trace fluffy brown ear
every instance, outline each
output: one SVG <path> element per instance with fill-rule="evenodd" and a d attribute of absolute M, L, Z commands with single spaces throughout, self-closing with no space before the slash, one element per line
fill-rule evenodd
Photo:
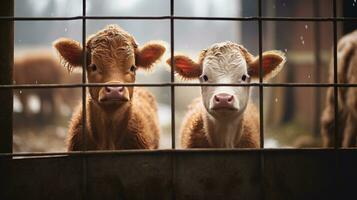
<path fill-rule="evenodd" d="M 202 73 L 202 65 L 199 63 L 197 63 L 190 58 L 186 56 L 182 55 L 177 55 L 173 57 L 174 61 L 174 68 L 175 72 L 179 74 L 182 78 L 191 79 L 198 78 Z M 166 61 L 168 63 L 167 64 L 171 65 L 171 58 Z"/>
<path fill-rule="evenodd" d="M 286 61 L 286 58 L 283 52 L 273 50 L 275 51 L 267 51 L 263 53 L 262 58 L 263 78 L 266 80 L 272 78 L 280 72 L 284 65 Z M 245 55 L 248 66 L 248 74 L 254 79 L 259 79 L 260 70 L 259 61 L 259 56 L 255 57 L 253 57 L 249 52 Z"/>
<path fill-rule="evenodd" d="M 53 43 L 53 45 L 59 54 L 61 58 L 61 62 L 67 67 L 68 71 L 71 71 L 73 67 L 75 67 L 82 66 L 82 62 L 83 58 L 82 49 L 80 43 L 74 40 L 66 38 L 60 38 Z"/>
<path fill-rule="evenodd" d="M 163 55 L 165 53 L 166 49 L 164 45 L 160 44 L 160 42 L 149 42 L 142 47 L 136 50 L 135 55 L 135 63 L 138 67 L 146 69 L 150 69 L 156 61 L 158 61 Z"/>

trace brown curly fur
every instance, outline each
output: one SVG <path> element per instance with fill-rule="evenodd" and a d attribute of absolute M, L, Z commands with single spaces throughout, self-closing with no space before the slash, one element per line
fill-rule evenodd
<path fill-rule="evenodd" d="M 68 135 L 68 151 L 89 150 L 149 149 L 158 148 L 159 142 L 159 130 L 156 101 L 154 97 L 144 89 L 131 87 L 124 87 L 124 96 L 128 101 L 118 104 L 106 104 L 100 101 L 105 93 L 104 87 L 91 87 L 89 90 L 89 96 L 86 102 L 86 119 L 85 136 L 82 132 L 83 127 L 82 120 L 83 119 L 81 105 L 77 110 L 73 116 L 70 125 Z M 87 48 L 87 64 L 92 67 L 95 63 L 96 69 L 87 66 L 87 73 L 88 82 L 93 83 L 135 83 L 135 71 L 131 70 L 132 66 L 136 66 L 143 69 L 150 69 L 161 57 L 165 51 L 165 47 L 160 44 L 151 42 L 139 48 L 133 36 L 126 32 L 117 25 L 110 25 L 91 36 L 90 36 L 86 44 Z M 62 58 L 62 63 L 67 67 L 70 72 L 73 67 L 81 66 L 83 58 L 81 53 L 83 51 L 78 42 L 68 39 L 59 39 L 53 44 Z"/>
<path fill-rule="evenodd" d="M 338 118 L 339 128 L 338 139 L 339 143 L 338 146 L 349 147 L 357 146 L 357 89 L 352 87 L 340 87 L 338 90 L 338 112 L 339 120 Z M 357 83 L 357 30 L 340 39 L 338 43 L 338 55 L 337 59 L 338 75 L 338 83 Z M 334 88 L 330 87 L 327 91 L 326 100 L 326 105 L 321 118 L 321 131 L 324 147 L 335 147 L 334 136 L 335 127 L 334 123 L 335 119 L 334 110 Z M 333 62 L 331 62 L 330 69 L 330 82 L 333 83 Z"/>
<path fill-rule="evenodd" d="M 201 98 L 196 98 L 191 104 L 188 109 L 189 109 L 182 124 L 181 131 L 181 146 L 184 148 L 213 148 L 217 146 L 208 140 L 209 135 L 213 134 L 211 125 L 207 117 L 207 113 L 202 103 Z M 241 127 L 237 127 L 237 132 L 242 130 L 242 135 L 240 139 L 235 141 L 234 148 L 259 148 L 259 119 L 256 108 L 253 104 L 249 103 L 246 109 L 243 114 L 242 122 L 240 126 Z"/>
<path fill-rule="evenodd" d="M 134 95 L 128 110 L 123 110 L 123 109 L 111 112 L 102 112 L 96 103 L 88 99 L 86 108 L 87 120 L 87 125 L 85 129 L 85 136 L 82 132 L 82 106 L 80 105 L 72 118 L 69 129 L 68 142 L 68 151 L 76 151 L 83 150 L 85 141 L 87 141 L 87 150 L 104 150 L 127 149 L 154 149 L 158 148 L 159 140 L 159 131 L 157 115 L 157 108 L 155 98 L 147 91 L 141 88 L 135 88 Z"/>

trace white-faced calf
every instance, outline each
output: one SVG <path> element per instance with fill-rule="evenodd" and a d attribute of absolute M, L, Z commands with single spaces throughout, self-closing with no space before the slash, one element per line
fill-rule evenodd
<path fill-rule="evenodd" d="M 159 139 L 159 131 L 157 109 L 155 98 L 147 91 L 141 88 L 127 87 L 108 86 L 104 87 L 93 87 L 89 88 L 89 94 L 86 103 L 86 127 L 82 126 L 82 109 L 81 105 L 73 116 L 70 124 L 68 136 L 68 150 L 73 151 L 86 149 L 91 150 L 128 149 L 153 149 L 158 147 Z M 89 83 L 109 83 L 113 84 L 130 83 L 135 83 L 136 71 L 137 68 L 147 69 L 151 68 L 156 61 L 165 53 L 165 48 L 162 44 L 151 42 L 139 48 L 134 37 L 116 25 L 110 25 L 90 37 L 86 42 L 87 52 L 87 78 Z M 82 48 L 79 42 L 69 39 L 60 39 L 54 42 L 54 46 L 59 53 L 65 66 L 67 66 L 69 70 L 73 67 L 82 67 Z M 85 135 L 81 134 L 84 127 Z"/>
<path fill-rule="evenodd" d="M 189 107 L 189 110 L 183 122 L 181 130 L 181 144 L 183 148 L 258 148 L 260 143 L 259 140 L 259 118 L 258 113 L 254 105 L 249 102 L 250 88 L 247 86 L 201 86 L 201 92 L 202 98 L 195 99 Z M 185 79 L 199 79 L 201 83 L 222 83 L 226 84 L 239 83 L 243 84 L 259 79 L 259 57 L 255 57 L 251 54 L 242 46 L 231 42 L 215 43 L 209 48 L 201 52 L 198 62 L 194 61 L 188 57 L 183 55 L 178 55 L 174 56 L 175 70 L 179 75 Z M 262 62 L 263 72 L 263 76 L 265 80 L 275 76 L 282 68 L 285 62 L 285 58 L 283 53 L 279 51 L 268 51 L 263 53 Z M 171 60 L 166 60 L 169 65 Z"/>

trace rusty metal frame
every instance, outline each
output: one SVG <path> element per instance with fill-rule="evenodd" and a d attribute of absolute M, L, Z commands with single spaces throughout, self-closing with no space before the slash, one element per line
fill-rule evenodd
<path fill-rule="evenodd" d="M 10 158 L 48 156 L 59 156 L 64 155 L 79 156 L 82 160 L 82 179 L 81 194 L 83 199 L 86 199 L 88 193 L 87 178 L 87 156 L 96 155 L 137 154 L 152 152 L 167 152 L 172 155 L 172 175 L 171 173 L 172 186 L 175 186 L 176 175 L 175 173 L 176 159 L 175 155 L 179 152 L 186 152 L 188 153 L 212 151 L 223 152 L 233 152 L 256 151 L 260 152 L 260 158 L 261 178 L 265 177 L 264 156 L 267 152 L 276 151 L 308 152 L 312 150 L 321 151 L 336 151 L 336 166 L 338 169 L 339 152 L 346 151 L 338 146 L 338 87 L 357 87 L 357 83 L 338 83 L 337 74 L 337 22 L 356 22 L 357 18 L 353 18 L 337 17 L 337 5 L 336 0 L 333 0 L 333 17 L 302 17 L 262 17 L 262 0 L 258 0 L 258 16 L 250 17 L 202 17 L 176 16 L 174 13 L 174 0 L 170 0 L 170 16 L 87 16 L 86 13 L 86 0 L 82 0 L 82 16 L 66 17 L 14 17 L 10 12 L 9 16 L 0 16 L 0 23 L 19 21 L 52 21 L 75 20 L 82 20 L 83 69 L 82 84 L 30 84 L 14 85 L 9 82 L 0 82 L 0 88 L 1 92 L 14 89 L 31 89 L 36 88 L 40 89 L 49 88 L 69 88 L 82 87 L 83 124 L 85 128 L 86 120 L 86 87 L 109 86 L 163 87 L 170 87 L 171 91 L 171 150 L 131 150 L 109 151 L 89 151 L 67 152 L 53 152 L 39 153 L 35 152 L 27 153 L 13 153 L 9 150 L 0 153 L 0 157 L 5 159 Z M 262 71 L 262 49 L 263 41 L 262 34 L 264 21 L 300 21 L 329 22 L 333 22 L 333 55 L 334 59 L 333 66 L 334 83 L 267 83 L 263 82 L 262 73 L 260 74 L 259 83 L 240 84 L 216 84 L 194 83 L 176 83 L 173 69 L 170 74 L 171 82 L 154 84 L 139 83 L 127 84 L 114 84 L 86 83 L 86 20 L 94 20 L 122 19 L 129 20 L 170 20 L 170 31 L 171 59 L 174 52 L 174 24 L 175 20 L 207 20 L 230 21 L 257 21 L 259 33 L 259 52 L 260 72 Z M 248 86 L 259 87 L 260 135 L 260 144 L 261 149 L 218 149 L 181 150 L 176 150 L 175 133 L 175 86 L 223 86 Z M 264 126 L 263 109 L 264 87 L 312 87 L 316 88 L 327 87 L 334 87 L 335 127 L 334 137 L 335 143 L 335 148 L 297 149 L 264 149 Z M 319 63 L 320 57 L 316 55 L 315 61 Z M 315 54 L 319 49 L 319 44 L 315 49 Z M 11 62 L 7 70 L 11 72 Z M 6 136 L 12 136 L 11 130 Z M 174 194 L 175 187 L 172 187 L 172 193 Z M 175 60 L 170 60 L 172 66 Z M 7 73 L 8 77 L 11 74 Z"/>

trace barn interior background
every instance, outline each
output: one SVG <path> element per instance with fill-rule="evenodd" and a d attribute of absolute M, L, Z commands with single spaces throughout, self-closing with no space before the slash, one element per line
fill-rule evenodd
<path fill-rule="evenodd" d="M 53 89 L 14 90 L 13 137 L 13 152 L 64 151 L 68 122 L 76 105 L 81 99 L 81 88 Z M 274 83 L 327 83 L 329 64 L 332 59 L 333 33 L 332 22 L 286 21 L 263 21 L 263 50 L 278 49 L 286 53 L 288 61 L 282 73 L 273 80 Z M 326 88 L 300 87 L 274 87 L 264 89 L 264 107 L 265 147 L 269 148 L 292 147 L 316 147 L 321 146 L 319 127 L 321 111 L 324 105 Z M 186 53 L 196 58 L 199 51 L 216 42 L 229 40 L 245 45 L 253 54 L 258 55 L 258 21 L 228 21 L 176 20 L 175 25 L 175 51 Z M 69 20 L 67 21 L 15 21 L 15 45 L 14 49 L 15 59 L 31 54 L 48 52 L 56 57 L 51 45 L 54 40 L 60 37 L 69 37 L 81 42 L 82 20 Z M 225 17 L 248 17 L 257 15 L 257 1 L 242 0 L 215 0 L 175 0 L 175 16 Z M 164 16 L 170 14 L 170 2 L 166 0 L 87 0 L 87 16 Z M 87 36 L 96 32 L 108 24 L 118 24 L 133 35 L 140 44 L 150 40 L 159 40 L 170 41 L 170 19 L 164 20 L 87 20 Z M 263 0 L 263 16 L 274 17 L 332 17 L 332 0 L 313 0 Z M 34 17 L 67 17 L 82 15 L 82 0 L 15 0 L 15 16 Z M 162 136 L 160 142 L 163 149 L 171 147 L 171 132 L 170 87 L 153 87 L 149 89 L 154 93 L 158 101 Z M 176 87 L 175 91 L 176 143 L 179 144 L 179 128 L 188 104 L 201 93 L 199 87 Z M 161 83 L 170 82 L 170 70 L 164 64 L 160 64 L 149 74 L 140 71 L 137 83 Z M 81 70 L 71 75 L 60 73 L 63 77 L 52 83 L 81 83 Z M 37 72 L 34 67 L 26 76 L 33 77 L 32 84 L 47 83 L 36 77 Z M 346 0 L 350 14 L 357 11 L 357 4 L 355 0 Z M 338 37 L 340 38 L 348 25 L 338 22 Z M 251 98 L 257 105 L 259 101 L 258 88 L 254 88 Z M 26 102 L 30 112 L 24 112 L 25 107 L 20 100 L 24 96 L 28 97 Z M 343 5 L 338 0 L 338 16 L 342 16 Z M 14 68 L 14 74 L 25 73 L 18 69 Z M 49 98 L 47 94 L 55 95 L 54 102 Z M 167 58 L 170 51 L 168 42 Z"/>
<path fill-rule="evenodd" d="M 14 91 L 14 154 L 11 153 L 11 132 L 8 128 L 12 121 L 8 117 L 11 98 L 7 84 L 0 91 L 4 98 L 0 98 L 1 114 L 0 147 L 0 199 L 278 199 L 350 199 L 355 193 L 355 184 L 357 173 L 356 149 L 333 148 L 315 149 L 220 149 L 132 151 L 84 152 L 56 152 L 65 150 L 64 138 L 70 115 L 81 95 L 77 89 L 34 89 L 43 92 L 37 93 L 28 89 Z M 240 0 L 149 0 L 105 0 L 15 0 L 15 16 L 34 17 L 27 21 L 15 20 L 15 56 L 19 57 L 39 52 L 43 55 L 47 52 L 53 53 L 51 43 L 59 37 L 70 37 L 80 41 L 83 20 L 87 25 L 87 35 L 95 32 L 110 23 L 117 23 L 133 34 L 141 44 L 150 39 L 170 40 L 170 26 L 173 21 L 175 25 L 175 50 L 197 55 L 198 51 L 214 42 L 230 40 L 243 44 L 254 53 L 258 54 L 259 31 L 258 22 L 262 22 L 263 50 L 278 49 L 285 51 L 289 60 L 283 72 L 272 82 L 277 83 L 326 83 L 332 55 L 334 25 L 337 25 L 337 39 L 356 28 L 356 0 Z M 285 147 L 320 146 L 319 123 L 321 109 L 324 105 L 325 88 L 305 87 L 264 87 L 264 109 L 265 147 Z M 170 148 L 170 88 L 149 88 L 154 92 L 160 104 L 160 115 L 163 135 L 161 148 Z M 82 2 L 87 2 L 87 14 L 103 16 L 171 16 L 158 20 L 95 20 L 86 18 L 44 21 L 36 17 L 82 16 Z M 193 98 L 199 95 L 197 88 L 176 87 L 176 134 L 187 105 Z M 0 33 L 0 39 L 12 37 L 12 1 L 8 0 L 0 6 L 1 20 L 1 27 L 6 27 Z M 257 18 L 251 21 L 187 20 L 174 20 L 173 16 L 256 17 L 260 7 L 265 18 Z M 157 66 L 150 76 L 140 75 L 139 82 L 170 82 L 170 73 L 165 66 Z M 11 56 L 12 40 L 4 39 L 5 45 L 0 45 L 1 56 L 0 69 L 9 73 L 8 61 Z M 40 112 L 41 106 L 41 95 L 48 95 L 47 91 L 53 91 L 57 98 L 53 110 L 49 98 L 44 98 L 44 113 Z M 68 76 L 56 81 L 62 83 L 79 83 L 81 74 Z M 28 91 L 30 95 L 28 102 L 30 112 L 26 114 L 20 100 Z M 266 20 L 266 17 L 294 17 L 288 22 Z M 8 84 L 9 76 L 0 73 L 0 82 Z M 35 66 L 25 77 L 35 77 Z M 257 103 L 259 96 L 256 91 L 252 95 L 252 100 Z M 323 17 L 314 23 L 312 17 Z M 308 17 L 307 22 L 295 17 Z M 40 80 L 32 80 L 32 84 L 39 84 Z"/>

